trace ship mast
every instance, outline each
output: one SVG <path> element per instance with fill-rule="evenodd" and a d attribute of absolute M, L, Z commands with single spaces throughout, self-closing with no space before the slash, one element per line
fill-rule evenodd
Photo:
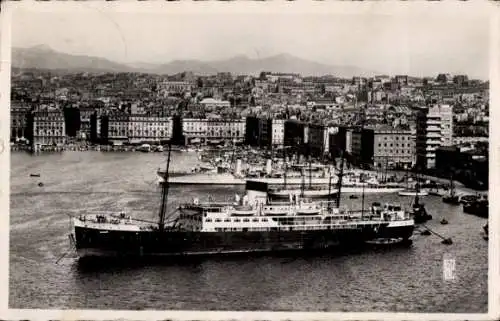
<path fill-rule="evenodd" d="M 312 182 L 312 166 L 311 161 L 312 163 L 311 157 L 309 154 L 309 187 L 311 190 Z"/>
<path fill-rule="evenodd" d="M 342 183 L 343 172 L 344 164 L 344 152 L 345 151 L 341 150 L 341 159 L 340 170 L 338 178 L 338 193 L 336 201 L 336 205 L 338 209 L 340 206 L 341 191 Z"/>
<path fill-rule="evenodd" d="M 168 150 L 168 154 L 167 159 L 166 170 L 164 178 L 165 180 L 163 185 L 162 183 L 162 194 L 160 210 L 159 217 L 159 223 L 158 223 L 160 232 L 161 231 L 163 231 L 165 227 L 165 218 L 168 198 L 169 182 L 169 169 L 171 157 L 171 142 L 169 139 Z"/>
<path fill-rule="evenodd" d="M 453 197 L 455 196 L 455 189 L 453 179 L 453 173 L 451 173 L 450 176 L 450 196 Z"/>
<path fill-rule="evenodd" d="M 414 204 L 418 206 L 419 204 L 419 194 L 420 190 L 419 181 L 418 171 L 417 170 L 416 181 L 416 185 L 415 187 L 416 191 L 415 195 Z"/>
<path fill-rule="evenodd" d="M 283 159 L 284 171 L 283 175 L 284 179 L 284 189 L 286 189 L 287 183 L 287 169 L 286 152 L 284 144 L 283 147 Z"/>

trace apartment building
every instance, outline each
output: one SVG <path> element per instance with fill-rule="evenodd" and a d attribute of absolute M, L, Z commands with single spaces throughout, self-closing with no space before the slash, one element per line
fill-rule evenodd
<path fill-rule="evenodd" d="M 448 105 L 434 105 L 428 108 L 423 108 L 418 111 L 416 119 L 416 158 L 417 166 L 422 169 L 430 169 L 435 168 L 436 149 L 442 146 L 453 146 L 453 120 L 452 107 Z"/>

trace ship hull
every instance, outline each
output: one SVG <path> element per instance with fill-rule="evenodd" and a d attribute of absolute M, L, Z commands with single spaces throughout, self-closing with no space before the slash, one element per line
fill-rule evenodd
<path fill-rule="evenodd" d="M 385 238 L 408 240 L 411 236 L 414 229 L 413 225 L 392 226 L 388 223 L 382 223 L 375 232 L 373 226 L 355 229 L 350 228 L 333 230 L 299 231 L 213 232 L 196 232 L 174 231 L 165 232 L 153 231 L 109 231 L 84 227 L 75 227 L 75 246 L 79 257 L 113 257 L 134 256 L 138 257 L 161 256 L 220 255 L 218 254 L 271 252 L 327 249 L 343 245 L 353 247 L 374 239 Z"/>
<path fill-rule="evenodd" d="M 169 184 L 172 185 L 245 185 L 245 180 L 236 177 L 230 174 L 212 174 L 195 174 L 183 175 L 175 177 L 169 177 Z M 163 179 L 162 180 L 161 176 L 159 182 L 162 183 Z"/>
<path fill-rule="evenodd" d="M 341 193 L 356 193 L 375 194 L 380 193 L 389 194 L 396 193 L 402 190 L 401 188 L 391 187 L 387 187 L 375 188 L 371 187 L 363 189 L 362 187 L 342 187 Z M 328 189 L 324 190 L 304 191 L 304 196 L 311 198 L 323 198 L 331 196 L 334 196 L 338 193 L 336 187 L 330 191 Z M 290 194 L 295 195 L 301 195 L 302 191 L 299 189 L 295 190 L 275 191 L 269 191 L 268 194 L 274 198 L 289 198 Z"/>

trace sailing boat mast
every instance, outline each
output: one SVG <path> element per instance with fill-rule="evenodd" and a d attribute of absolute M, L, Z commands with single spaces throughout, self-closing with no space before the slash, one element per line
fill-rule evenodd
<path fill-rule="evenodd" d="M 169 182 L 169 169 L 171 157 L 171 142 L 169 139 L 168 150 L 167 162 L 166 166 L 165 179 L 164 184 L 162 184 L 162 196 L 159 217 L 159 230 L 162 231 L 164 230 L 166 210 L 168 198 Z"/>

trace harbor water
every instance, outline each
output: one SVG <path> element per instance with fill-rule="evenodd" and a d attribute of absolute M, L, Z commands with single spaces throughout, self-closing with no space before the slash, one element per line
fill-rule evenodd
<path fill-rule="evenodd" d="M 426 225 L 438 233 L 453 239 L 453 245 L 443 245 L 435 235 L 425 236 L 415 231 L 412 246 L 387 250 L 369 250 L 353 253 L 322 254 L 317 256 L 279 256 L 265 255 L 245 257 L 209 258 L 146 264 L 82 266 L 72 253 L 59 260 L 69 249 L 69 216 L 101 211 L 124 211 L 138 218 L 156 220 L 160 202 L 160 190 L 157 183 L 156 170 L 165 165 L 165 155 L 158 153 L 106 153 L 90 151 L 32 155 L 22 152 L 13 152 L 11 158 L 9 308 L 17 309 L 144 309 L 313 311 L 374 312 L 420 312 L 487 313 L 488 245 L 480 233 L 487 219 L 464 214 L 461 207 L 442 203 L 441 199 L 433 196 L 422 197 L 427 210 L 435 218 Z M 243 193 L 244 186 L 190 186 L 171 186 L 169 200 L 173 207 L 197 197 L 201 200 L 233 200 L 235 193 Z M 195 153 L 172 153 L 172 171 L 192 168 L 196 161 Z M 411 202 L 411 197 L 400 197 L 395 194 L 365 195 L 366 207 L 373 202 L 398 202 L 407 208 Z M 341 203 L 360 209 L 363 198 L 351 199 L 345 194 Z M 445 260 L 455 260 L 455 269 L 445 275 L 443 271 Z M 443 217 L 449 221 L 448 226 L 438 223 Z M 35 178 L 29 174 L 41 174 Z"/>

